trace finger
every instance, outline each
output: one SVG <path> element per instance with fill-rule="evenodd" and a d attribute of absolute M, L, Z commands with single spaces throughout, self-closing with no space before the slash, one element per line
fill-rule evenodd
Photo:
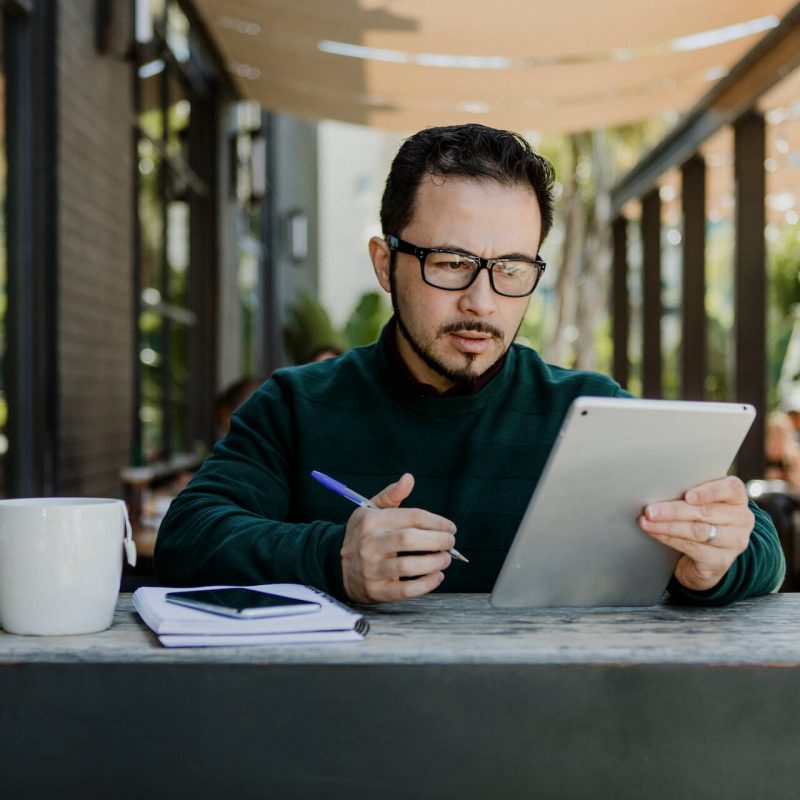
<path fill-rule="evenodd" d="M 689 538 L 663 533 L 647 532 L 652 538 L 673 549 L 686 555 L 694 561 L 710 565 L 728 563 L 731 559 L 728 548 L 716 546 L 717 539 L 712 543 L 708 544 Z"/>
<path fill-rule="evenodd" d="M 402 529 L 418 529 L 422 531 L 443 532 L 453 535 L 456 531 L 456 526 L 451 520 L 436 514 L 415 508 L 404 508 L 390 509 L 380 509 L 378 513 L 374 511 L 367 511 L 369 517 L 365 517 L 362 524 L 369 530 L 373 532 L 385 532 L 398 531 Z M 361 514 L 360 509 L 353 514 Z"/>
<path fill-rule="evenodd" d="M 381 571 L 385 577 L 396 578 L 404 578 L 422 576 L 447 569 L 450 565 L 452 558 L 447 551 L 422 555 L 397 557 L 389 559 L 383 562 Z"/>
<path fill-rule="evenodd" d="M 726 537 L 724 528 L 707 522 L 694 521 L 682 522 L 656 522 L 643 518 L 640 526 L 648 533 L 684 539 L 703 544 L 720 547 L 724 546 Z"/>
<path fill-rule="evenodd" d="M 387 531 L 380 537 L 379 548 L 382 552 L 391 554 L 407 552 L 429 552 L 447 551 L 455 546 L 455 538 L 452 533 L 446 530 L 424 530 L 416 528 L 403 528 L 405 529 Z"/>
<path fill-rule="evenodd" d="M 422 575 L 418 577 L 404 580 L 397 578 L 386 578 L 381 580 L 371 581 L 367 584 L 366 593 L 371 603 L 384 603 L 391 600 L 403 600 L 410 597 L 418 597 L 434 590 L 444 579 L 444 572 L 432 572 L 427 575 Z"/>
<path fill-rule="evenodd" d="M 379 508 L 397 508 L 412 492 L 414 485 L 414 477 L 409 473 L 404 473 L 398 481 L 387 486 L 370 500 Z"/>
<path fill-rule="evenodd" d="M 652 521 L 695 521 L 711 523 L 719 525 L 729 524 L 746 523 L 747 514 L 751 513 L 748 508 L 721 502 L 698 505 L 693 505 L 681 500 L 649 504 L 644 510 L 645 516 Z"/>
<path fill-rule="evenodd" d="M 687 491 L 684 498 L 688 504 L 695 505 L 712 504 L 716 503 L 747 504 L 748 500 L 745 484 L 737 476 L 728 476 L 728 477 L 704 483 Z"/>
<path fill-rule="evenodd" d="M 456 533 L 456 526 L 452 521 L 442 516 L 417 508 L 399 509 L 387 511 L 386 518 L 395 523 L 391 527 L 416 529 L 433 532 L 446 532 L 452 535 Z"/>
<path fill-rule="evenodd" d="M 393 592 L 395 599 L 406 599 L 420 596 L 429 593 L 438 587 L 444 579 L 444 572 L 434 572 L 412 580 L 398 581 L 392 582 Z"/>
<path fill-rule="evenodd" d="M 746 549 L 750 537 L 742 526 L 719 526 L 704 522 L 654 522 L 642 516 L 639 521 L 640 526 L 644 531 L 663 543 L 669 546 L 691 555 L 700 552 L 695 548 L 690 550 L 676 546 L 678 541 L 687 542 L 702 548 L 713 548 L 721 550 L 733 550 L 738 553 Z"/>

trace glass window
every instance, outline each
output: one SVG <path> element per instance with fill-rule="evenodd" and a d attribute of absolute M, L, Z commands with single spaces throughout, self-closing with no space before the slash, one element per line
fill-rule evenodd
<path fill-rule="evenodd" d="M 261 108 L 255 102 L 240 102 L 235 108 L 235 153 L 236 157 L 235 192 L 237 203 L 237 233 L 238 253 L 237 278 L 239 301 L 241 312 L 241 358 L 240 371 L 242 375 L 257 375 L 260 370 L 260 355 L 256 349 L 260 320 L 261 266 L 264 255 L 261 239 L 261 226 L 262 204 L 266 192 L 267 170 L 266 155 L 267 143 L 262 126 Z"/>
<path fill-rule="evenodd" d="M 787 411 L 796 409 L 800 395 L 800 99 L 800 67 L 789 74 L 759 101 L 759 108 L 766 118 L 765 188 L 767 269 L 768 273 L 767 322 L 769 407 Z"/>
<path fill-rule="evenodd" d="M 167 52 L 167 58 L 150 59 L 139 65 L 138 164 L 139 271 L 140 279 L 139 413 L 140 435 L 135 460 L 147 462 L 162 460 L 191 449 L 189 427 L 189 340 L 197 319 L 189 307 L 190 204 L 195 193 L 204 190 L 188 165 L 187 143 L 192 111 L 190 98 L 177 64 L 178 54 Z M 188 27 L 181 24 L 180 12 L 169 6 L 169 30 L 177 29 L 183 36 L 172 36 L 170 42 L 188 42 Z M 164 5 L 149 3 L 155 22 L 154 35 L 159 36 Z"/>
<path fill-rule="evenodd" d="M 682 283 L 682 268 L 683 212 L 680 193 L 681 175 L 679 169 L 669 171 L 661 177 L 659 191 L 662 206 L 661 231 L 661 271 L 662 293 L 661 345 L 662 367 L 662 396 L 667 399 L 678 399 L 681 395 L 681 355 L 683 290 Z"/>
<path fill-rule="evenodd" d="M 2 7 L 0 7 L 0 497 L 5 496 L 5 469 L 8 441 L 6 432 L 7 414 L 7 406 L 5 394 L 5 355 L 6 329 L 5 325 L 7 300 L 6 288 L 7 282 L 7 262 L 5 212 L 6 186 L 5 131 L 5 78 L 3 44 L 4 40 L 3 17 Z"/>
<path fill-rule="evenodd" d="M 732 400 L 733 368 L 735 360 L 734 300 L 735 226 L 734 137 L 732 127 L 724 127 L 701 146 L 707 169 L 706 280 L 706 300 L 708 364 L 706 382 L 706 393 L 709 400 L 723 401 Z"/>
<path fill-rule="evenodd" d="M 627 389 L 637 397 L 642 397 L 643 387 L 643 255 L 641 229 L 641 203 L 636 201 L 629 204 L 630 209 L 626 215 L 628 222 L 627 228 L 628 284 L 630 311 L 630 322 L 627 346 L 629 358 L 629 375 Z"/>
<path fill-rule="evenodd" d="M 135 25 L 135 32 L 137 43 L 148 43 L 153 41 L 157 30 L 163 34 L 165 23 L 164 19 L 165 13 L 165 0 L 136 0 Z"/>
<path fill-rule="evenodd" d="M 209 336 L 216 326 L 216 297 L 212 291 L 221 274 L 214 235 L 201 222 L 214 217 L 221 205 L 236 223 L 235 251 L 226 251 L 225 263 L 232 266 L 224 287 L 238 293 L 237 327 L 224 335 L 237 338 L 236 365 L 242 375 L 256 375 L 263 360 L 261 296 L 265 254 L 261 239 L 267 183 L 266 147 L 260 106 L 253 103 L 238 103 L 232 135 L 232 181 L 226 198 L 220 198 L 216 165 L 220 137 L 213 120 L 226 104 L 211 103 L 213 93 L 220 91 L 216 66 L 202 48 L 188 18 L 174 0 L 136 0 L 137 69 L 137 135 L 138 195 L 137 259 L 139 343 L 136 371 L 138 410 L 133 464 L 166 460 L 180 454 L 204 450 L 214 436 L 213 405 L 218 366 Z"/>

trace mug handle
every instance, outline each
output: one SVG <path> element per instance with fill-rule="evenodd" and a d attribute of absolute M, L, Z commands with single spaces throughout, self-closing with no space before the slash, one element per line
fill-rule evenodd
<path fill-rule="evenodd" d="M 131 567 L 135 567 L 137 559 L 137 553 L 136 546 L 132 537 L 132 528 L 126 504 L 122 502 L 123 517 L 125 528 L 124 548 L 128 563 Z"/>

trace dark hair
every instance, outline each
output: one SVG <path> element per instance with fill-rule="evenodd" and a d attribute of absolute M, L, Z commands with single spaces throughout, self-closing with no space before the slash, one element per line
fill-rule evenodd
<path fill-rule="evenodd" d="M 417 191 L 424 175 L 470 177 L 480 180 L 492 180 L 507 185 L 529 184 L 536 194 L 542 219 L 541 244 L 552 227 L 553 217 L 552 186 L 555 177 L 553 167 L 548 160 L 534 152 L 528 142 L 516 133 L 476 124 L 427 128 L 413 135 L 404 141 L 393 161 L 383 195 L 381 209 L 381 222 L 384 234 L 399 234 L 413 217 Z"/>
<path fill-rule="evenodd" d="M 344 352 L 340 346 L 336 344 L 320 343 L 312 347 L 308 352 L 304 360 L 305 362 L 309 363 L 314 361 L 324 354 L 328 357 L 338 356 Z"/>
<path fill-rule="evenodd" d="M 249 376 L 244 376 L 229 385 L 216 396 L 214 405 L 216 413 L 231 413 L 248 398 L 253 391 L 260 385 L 261 381 L 255 377 Z"/>

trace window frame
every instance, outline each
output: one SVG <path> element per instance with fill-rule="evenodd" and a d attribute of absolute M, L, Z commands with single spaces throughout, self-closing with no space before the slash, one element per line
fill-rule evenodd
<path fill-rule="evenodd" d="M 171 460 L 186 453 L 208 450 L 215 437 L 213 406 L 216 389 L 216 289 L 218 252 L 217 117 L 220 94 L 229 86 L 202 52 L 206 38 L 197 29 L 198 20 L 175 1 L 165 4 L 165 18 L 154 19 L 152 41 L 137 43 L 134 76 L 135 128 L 133 137 L 135 178 L 134 225 L 135 259 L 134 272 L 134 438 L 132 460 L 135 465 Z M 161 302 L 156 307 L 143 304 L 143 239 L 139 208 L 141 182 L 137 149 L 142 138 L 150 140 L 160 152 L 159 198 L 162 230 L 160 276 Z M 144 366 L 140 357 L 144 341 L 139 319 L 145 309 L 161 316 L 160 410 L 158 455 L 145 452 L 145 425 L 140 416 L 143 405 Z M 188 263 L 186 297 L 178 304 L 170 296 L 170 267 L 168 244 L 170 187 L 177 181 L 183 183 L 188 209 Z M 175 374 L 173 328 L 185 324 L 190 327 L 185 358 L 187 380 L 183 390 L 187 399 L 185 410 L 186 436 L 175 448 Z M 164 120 L 159 141 L 143 131 L 140 122 L 143 111 L 143 79 L 138 75 L 141 65 L 159 59 L 165 66 L 158 76 L 158 112 Z M 183 152 L 177 159 L 168 154 L 170 85 L 176 85 L 192 106 Z M 182 12 L 189 22 L 189 57 L 181 61 L 171 49 L 165 21 L 170 5 Z"/>
<path fill-rule="evenodd" d="M 57 96 L 56 29 L 57 3 L 53 0 L 8 0 L 0 5 L 4 17 L 3 52 L 6 81 L 6 157 L 8 166 L 6 191 L 7 259 L 7 290 L 5 384 L 8 407 L 7 435 L 10 445 L 4 461 L 7 496 L 51 495 L 58 492 L 56 461 L 58 388 L 57 335 L 58 246 L 57 233 L 58 184 L 57 177 Z"/>

